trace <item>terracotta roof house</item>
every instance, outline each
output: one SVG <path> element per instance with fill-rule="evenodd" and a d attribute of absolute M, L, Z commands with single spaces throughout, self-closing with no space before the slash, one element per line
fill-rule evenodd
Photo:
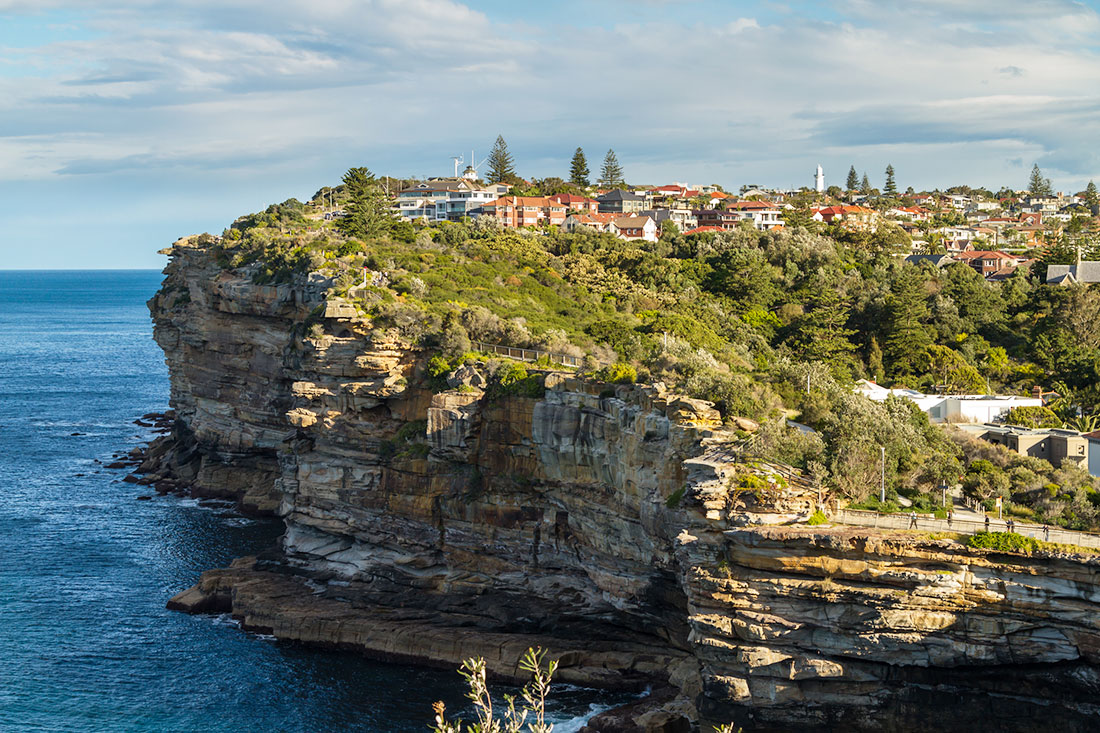
<path fill-rule="evenodd" d="M 493 216 L 506 227 L 538 226 L 545 224 L 562 224 L 566 217 L 566 206 L 546 197 L 521 197 L 511 196 L 499 198 L 482 206 L 483 215 Z"/>
<path fill-rule="evenodd" d="M 1023 259 L 1000 251 L 978 250 L 958 253 L 954 255 L 955 259 L 970 266 L 984 277 L 988 277 L 996 273 L 1007 269 L 1013 272 Z"/>
<path fill-rule="evenodd" d="M 623 239 L 632 240 L 641 240 L 656 242 L 658 237 L 657 232 L 658 228 L 656 223 L 650 216 L 624 216 L 614 219 L 610 229 Z"/>
<path fill-rule="evenodd" d="M 599 232 L 606 232 L 611 231 L 611 223 L 622 215 L 611 213 L 572 213 L 567 216 L 562 225 L 562 230 L 568 233 L 572 233 L 582 228 L 587 228 Z"/>
<path fill-rule="evenodd" d="M 570 194 L 556 194 L 549 197 L 550 199 L 566 206 L 567 210 L 580 212 L 595 213 L 599 211 L 599 203 L 596 199 Z"/>

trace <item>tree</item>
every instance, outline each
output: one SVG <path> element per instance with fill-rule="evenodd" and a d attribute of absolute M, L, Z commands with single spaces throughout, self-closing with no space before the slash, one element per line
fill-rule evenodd
<path fill-rule="evenodd" d="M 349 236 L 365 239 L 376 237 L 390 230 L 394 221 L 388 201 L 377 180 L 368 168 L 364 167 L 350 168 L 342 178 L 347 198 L 346 209 L 346 216 L 339 220 L 339 228 Z"/>
<path fill-rule="evenodd" d="M 623 170 L 617 159 L 613 149 L 609 149 L 605 157 L 601 170 L 601 176 L 599 180 L 600 185 L 609 187 L 624 184 Z"/>
<path fill-rule="evenodd" d="M 1084 199 L 1087 206 L 1091 209 L 1095 209 L 1100 203 L 1100 195 L 1098 193 L 1096 184 L 1091 180 L 1090 180 L 1084 192 Z"/>
<path fill-rule="evenodd" d="M 570 182 L 579 187 L 586 188 L 590 185 L 589 177 L 590 173 L 587 163 L 585 155 L 581 147 L 578 147 L 573 156 L 570 169 Z"/>
<path fill-rule="evenodd" d="M 1029 180 L 1028 191 L 1032 196 L 1045 196 L 1052 195 L 1053 191 L 1052 185 L 1050 179 L 1044 177 L 1039 167 L 1036 162 L 1033 167 Z"/>
<path fill-rule="evenodd" d="M 886 196 L 892 197 L 896 197 L 898 193 L 894 177 L 895 173 L 892 165 L 888 164 L 885 171 L 886 180 L 883 192 Z"/>
<path fill-rule="evenodd" d="M 509 152 L 505 140 L 499 134 L 488 157 L 488 176 L 490 183 L 514 183 L 516 176 L 513 157 Z"/>
<path fill-rule="evenodd" d="M 851 310 L 843 301 L 835 288 L 823 288 L 816 298 L 816 302 L 806 314 L 796 322 L 797 330 L 788 341 L 796 355 L 803 361 L 817 361 L 829 365 L 835 374 L 847 375 L 850 367 L 855 346 L 849 339 L 856 331 L 846 328 Z"/>
<path fill-rule="evenodd" d="M 947 394 L 972 394 L 985 392 L 985 383 L 977 369 L 971 365 L 956 351 L 948 347 L 937 344 L 933 344 L 928 347 L 926 354 L 928 361 L 927 367 L 936 385 L 942 387 Z"/>
<path fill-rule="evenodd" d="M 883 354 L 876 337 L 872 336 L 868 350 L 867 364 L 869 373 L 873 381 L 877 382 L 881 382 L 884 377 Z"/>
<path fill-rule="evenodd" d="M 853 164 L 848 172 L 846 182 L 846 191 L 855 191 L 859 185 L 859 177 Z"/>
<path fill-rule="evenodd" d="M 865 171 L 862 177 L 860 185 L 860 190 L 864 195 L 868 195 L 872 192 L 872 188 L 868 177 Z"/>
<path fill-rule="evenodd" d="M 917 373 L 931 339 L 923 323 L 928 315 L 924 278 L 917 268 L 905 268 L 895 281 L 886 302 L 886 326 L 883 352 L 891 375 L 898 377 L 913 375 Z"/>

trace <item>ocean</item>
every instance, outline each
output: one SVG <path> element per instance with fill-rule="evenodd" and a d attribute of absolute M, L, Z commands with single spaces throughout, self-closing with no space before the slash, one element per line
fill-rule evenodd
<path fill-rule="evenodd" d="M 282 532 L 281 521 L 240 517 L 231 505 L 160 496 L 139 502 L 149 488 L 121 482 L 124 472 L 104 468 L 114 454 L 148 441 L 150 433 L 132 422 L 144 414 L 168 409 L 168 381 L 162 355 L 152 339 L 146 301 L 159 286 L 159 271 L 0 271 L 0 661 L 0 731 L 361 731 L 380 732 L 425 731 L 432 720 L 431 702 L 442 698 L 451 712 L 464 709 L 462 679 L 453 671 L 374 662 L 353 654 L 318 650 L 243 632 L 227 616 L 191 616 L 165 610 L 166 599 L 194 583 L 203 570 L 225 566 L 234 558 L 271 547 Z M 624 696 L 560 686 L 551 696 L 557 733 L 575 731 L 590 713 L 624 701 Z"/>

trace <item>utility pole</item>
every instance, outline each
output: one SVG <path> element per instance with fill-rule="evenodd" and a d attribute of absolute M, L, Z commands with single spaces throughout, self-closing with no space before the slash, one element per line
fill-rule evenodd
<path fill-rule="evenodd" d="M 880 446 L 881 460 L 881 473 L 880 496 L 880 503 L 885 503 L 885 451 L 884 446 Z"/>

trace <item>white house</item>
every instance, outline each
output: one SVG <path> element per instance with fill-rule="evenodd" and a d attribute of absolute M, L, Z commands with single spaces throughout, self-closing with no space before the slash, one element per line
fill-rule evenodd
<path fill-rule="evenodd" d="M 1011 395 L 930 395 L 904 388 L 890 389 L 866 380 L 861 380 L 857 382 L 856 391 L 875 401 L 884 401 L 891 395 L 904 398 L 916 403 L 921 410 L 927 414 L 931 423 L 989 423 L 1002 421 L 1007 412 L 1015 407 L 1042 406 L 1042 399 L 1035 397 L 1027 397 Z"/>
<path fill-rule="evenodd" d="M 434 179 L 417 184 L 398 193 L 393 209 L 395 214 L 406 219 L 426 219 L 430 221 L 457 221 L 469 215 L 471 211 L 499 198 L 499 188 L 494 186 L 480 187 L 476 184 L 462 178 Z"/>

